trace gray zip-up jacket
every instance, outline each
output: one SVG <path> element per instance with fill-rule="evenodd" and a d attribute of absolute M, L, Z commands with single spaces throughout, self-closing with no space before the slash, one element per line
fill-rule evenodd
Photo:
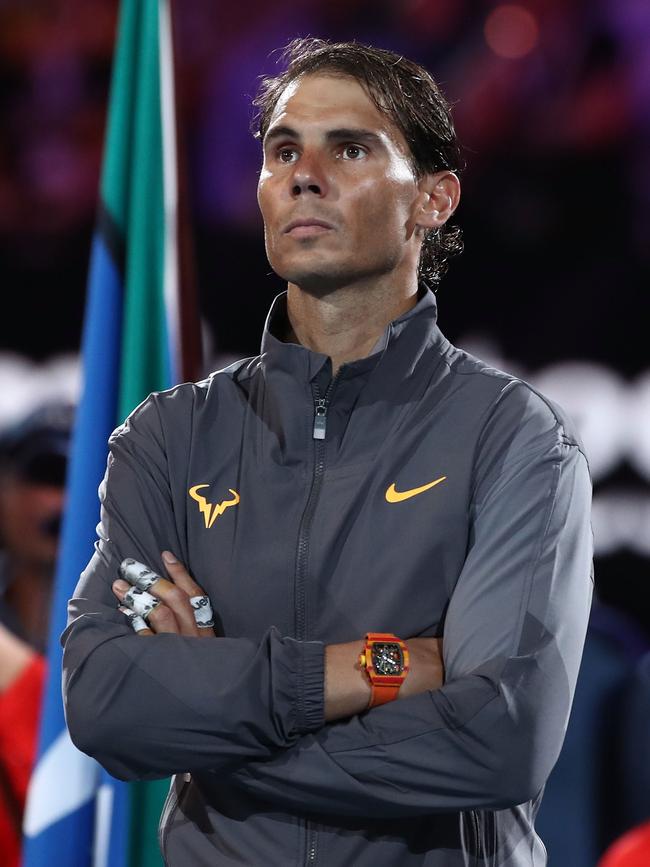
<path fill-rule="evenodd" d="M 343 366 L 331 382 L 328 357 L 279 339 L 286 325 L 286 294 L 277 297 L 268 316 L 260 357 L 242 360 L 196 384 L 184 384 L 147 398 L 112 435 L 106 478 L 100 488 L 102 513 L 96 550 L 77 587 L 64 636 L 64 687 L 68 724 L 74 742 L 121 779 L 148 779 L 176 773 L 159 832 L 166 863 L 175 867 L 219 865 L 382 867 L 486 865 L 537 867 L 546 863 L 545 850 L 532 825 L 544 785 L 562 746 L 581 657 L 592 593 L 589 473 L 581 447 L 563 412 L 524 382 L 500 372 L 450 345 L 436 326 L 435 295 L 423 286 L 416 306 L 392 322 L 370 356 Z M 444 687 L 376 708 L 343 721 L 325 725 L 323 703 L 324 645 L 361 639 L 366 631 L 389 631 L 403 637 L 443 635 L 445 674 Z M 142 639 L 130 631 L 110 589 L 121 560 L 129 556 L 162 570 L 160 551 L 173 549 L 211 598 L 222 638 L 207 640 L 165 634 Z M 385 496 L 392 484 L 403 498 Z"/>

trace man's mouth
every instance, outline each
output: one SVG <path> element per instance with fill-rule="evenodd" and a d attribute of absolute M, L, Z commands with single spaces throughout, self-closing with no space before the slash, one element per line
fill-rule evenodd
<path fill-rule="evenodd" d="M 295 238 L 300 238 L 316 236 L 325 233 L 334 229 L 332 225 L 324 221 L 316 219 L 299 219 L 288 224 L 284 231 L 285 234 L 288 234 Z"/>

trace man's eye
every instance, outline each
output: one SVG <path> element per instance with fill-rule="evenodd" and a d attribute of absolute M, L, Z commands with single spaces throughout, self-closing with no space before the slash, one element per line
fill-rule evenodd
<path fill-rule="evenodd" d="M 289 163 L 294 161 L 296 157 L 296 152 L 294 148 L 285 147 L 278 151 L 278 156 L 281 162 Z"/>
<path fill-rule="evenodd" d="M 358 160 L 362 158 L 366 155 L 365 149 L 357 145 L 351 144 L 344 147 L 342 153 L 344 159 L 353 160 Z"/>

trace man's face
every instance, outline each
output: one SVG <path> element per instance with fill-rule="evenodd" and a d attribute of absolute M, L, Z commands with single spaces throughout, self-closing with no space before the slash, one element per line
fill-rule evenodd
<path fill-rule="evenodd" d="M 378 109 L 361 85 L 354 78 L 316 73 L 294 81 L 283 92 L 272 115 L 264 141 L 264 158 L 258 186 L 258 200 L 264 221 L 267 256 L 276 274 L 305 290 L 321 293 L 364 279 L 386 275 L 406 265 L 414 271 L 419 255 L 419 241 L 413 236 L 415 205 L 418 189 L 409 158 L 408 148 L 400 130 Z"/>

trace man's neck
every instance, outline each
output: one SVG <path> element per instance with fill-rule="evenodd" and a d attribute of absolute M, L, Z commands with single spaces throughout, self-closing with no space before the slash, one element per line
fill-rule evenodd
<path fill-rule="evenodd" d="M 299 343 L 313 351 L 325 354 L 331 357 L 333 376 L 341 365 L 367 356 L 389 323 L 417 304 L 417 279 L 400 291 L 395 285 L 389 287 L 379 283 L 369 286 L 354 285 L 339 288 L 323 297 L 313 296 L 293 283 L 288 283 L 287 310 L 291 329 L 288 339 Z"/>

